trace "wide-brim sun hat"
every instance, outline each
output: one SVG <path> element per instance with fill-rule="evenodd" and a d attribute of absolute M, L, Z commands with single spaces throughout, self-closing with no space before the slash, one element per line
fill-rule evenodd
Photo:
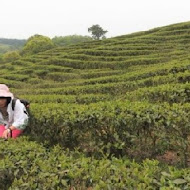
<path fill-rule="evenodd" d="M 3 84 L 0 84 L 0 97 L 9 97 L 13 98 L 14 97 L 12 93 L 10 91 L 7 85 Z"/>

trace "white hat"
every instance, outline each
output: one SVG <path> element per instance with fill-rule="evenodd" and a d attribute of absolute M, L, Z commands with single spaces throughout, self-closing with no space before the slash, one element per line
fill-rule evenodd
<path fill-rule="evenodd" d="M 13 98 L 14 97 L 12 93 L 10 91 L 8 87 L 4 84 L 0 84 L 0 97 L 9 97 Z"/>

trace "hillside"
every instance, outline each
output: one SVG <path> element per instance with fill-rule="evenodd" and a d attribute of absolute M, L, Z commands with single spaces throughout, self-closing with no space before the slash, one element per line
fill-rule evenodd
<path fill-rule="evenodd" d="M 0 38 L 0 54 L 2 54 L 8 51 L 12 51 L 21 49 L 24 45 L 26 41 L 27 40 L 23 40 L 13 39 Z"/>
<path fill-rule="evenodd" d="M 97 158 L 111 159 L 116 165 L 112 165 L 107 160 L 97 164 L 103 165 L 107 163 L 110 167 L 108 174 L 118 177 L 109 182 L 109 176 L 105 183 L 110 185 L 110 189 L 125 189 L 126 185 L 130 189 L 148 189 L 171 188 L 188 189 L 190 183 L 189 178 L 190 144 L 189 140 L 190 132 L 190 87 L 189 83 L 190 77 L 190 22 L 186 22 L 158 28 L 150 30 L 98 41 L 88 42 L 66 47 L 60 47 L 41 53 L 23 58 L 14 62 L 0 65 L 0 82 L 8 85 L 16 96 L 30 100 L 31 104 L 32 121 L 27 133 L 30 139 L 43 143 L 45 148 L 59 144 L 64 150 L 78 150 L 77 154 L 87 165 L 80 166 L 76 164 L 76 168 L 82 167 L 85 174 L 81 183 L 82 170 L 76 175 L 70 173 L 68 178 L 73 180 L 66 183 L 77 185 L 79 179 L 80 187 L 95 187 L 105 189 L 109 188 L 100 184 L 95 176 L 87 172 L 88 161 L 79 156 L 80 153 Z M 120 160 L 113 161 L 114 157 L 123 159 L 127 158 L 141 161 L 147 158 L 170 164 L 187 168 L 179 171 L 171 168 L 157 170 L 160 165 L 156 162 L 143 163 L 145 177 L 135 176 L 140 170 L 134 168 L 139 166 L 127 163 L 134 166 L 130 174 L 125 174 L 126 165 Z M 56 153 L 60 168 L 65 169 L 60 161 L 64 157 L 57 153 L 54 146 L 52 155 Z M 124 174 L 133 176 L 129 184 L 125 179 Z M 118 174 L 116 168 L 122 166 L 120 171 L 125 173 Z M 48 152 L 48 165 L 52 162 L 51 157 Z M 150 172 L 151 167 L 159 173 Z M 85 175 L 90 175 L 91 179 L 86 179 Z M 100 176 L 104 169 L 98 171 Z M 70 156 L 73 162 L 75 156 Z M 44 149 L 37 147 L 44 153 Z M 169 153 L 174 156 L 168 158 Z M 105 179 L 101 178 L 102 184 Z M 95 186 L 96 182 L 100 186 Z M 89 183 L 90 185 L 83 185 Z"/>
<path fill-rule="evenodd" d="M 44 93 L 48 96 L 47 92 L 50 87 L 50 97 L 52 93 L 69 95 L 90 94 L 94 96 L 99 95 L 107 97 L 113 95 L 111 99 L 128 94 L 135 90 L 141 90 L 145 87 L 152 87 L 157 88 L 161 86 L 172 84 L 182 86 L 188 81 L 189 68 L 190 28 L 190 23 L 183 23 L 155 29 L 145 32 L 141 32 L 129 35 L 109 39 L 102 41 L 98 41 L 62 48 L 58 48 L 36 55 L 22 59 L 13 63 L 8 63 L 1 66 L 1 79 L 14 88 L 24 88 L 14 91 L 19 95 L 27 91 L 28 98 L 34 101 L 35 95 Z M 26 89 L 29 83 L 34 89 L 39 89 L 34 92 L 33 89 Z"/>

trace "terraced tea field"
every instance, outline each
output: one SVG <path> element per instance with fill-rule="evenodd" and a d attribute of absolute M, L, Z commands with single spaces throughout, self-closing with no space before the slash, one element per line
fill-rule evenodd
<path fill-rule="evenodd" d="M 83 43 L 66 47 L 59 47 L 31 56 L 25 57 L 13 62 L 0 65 L 0 82 L 8 85 L 17 97 L 28 99 L 31 103 L 31 122 L 26 134 L 30 140 L 23 138 L 18 139 L 19 146 L 27 146 L 20 155 L 22 168 L 15 170 L 20 174 L 20 178 L 13 172 L 14 166 L 10 171 L 3 169 L 4 174 L 12 176 L 12 187 L 38 189 L 50 189 L 51 180 L 46 178 L 51 176 L 54 182 L 53 189 L 70 189 L 74 188 L 79 189 L 184 189 L 190 189 L 190 174 L 189 165 L 190 157 L 189 153 L 190 147 L 189 137 L 190 133 L 190 87 L 189 83 L 190 77 L 190 22 L 187 22 L 153 29 L 148 31 L 131 34 L 103 40 Z M 11 165 L 8 161 L 9 157 L 17 163 L 12 156 L 18 154 L 14 148 L 10 148 L 11 155 L 2 148 L 2 150 L 7 156 L 4 165 Z M 178 169 L 160 164 L 163 161 L 187 168 L 185 169 Z M 133 159 L 141 161 L 147 158 L 159 160 L 161 162 L 146 160 L 141 165 L 127 159 Z M 164 159 L 168 152 L 176 155 L 174 159 Z M 32 160 L 36 161 L 29 166 L 26 160 Z M 48 159 L 45 167 L 43 163 L 43 157 Z M 34 143 L 30 153 L 30 146 L 26 144 Z M 50 165 L 53 165 L 54 170 L 50 172 Z M 127 173 L 129 166 L 131 173 Z M 24 170 L 27 166 L 29 171 Z M 39 150 L 39 154 L 34 150 Z M 107 173 L 103 174 L 104 169 Z"/>

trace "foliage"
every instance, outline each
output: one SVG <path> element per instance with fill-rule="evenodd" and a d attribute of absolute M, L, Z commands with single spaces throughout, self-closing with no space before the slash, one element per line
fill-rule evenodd
<path fill-rule="evenodd" d="M 3 56 L 4 55 L 0 54 L 0 63 L 4 62 L 3 61 Z"/>
<path fill-rule="evenodd" d="M 22 55 L 30 55 L 45 51 L 46 50 L 50 49 L 54 47 L 54 45 L 50 38 L 46 37 L 47 36 L 37 35 L 33 35 L 35 36 L 31 36 L 27 41 L 23 48 L 22 53 L 21 51 Z"/>
<path fill-rule="evenodd" d="M 26 40 L 11 39 L 1 38 L 0 39 L 0 54 L 1 54 L 11 51 L 17 51 L 21 49 L 22 49 L 22 48 L 24 45 L 26 41 Z"/>
<path fill-rule="evenodd" d="M 83 42 L 87 42 L 92 40 L 92 38 L 88 36 L 75 35 L 71 35 L 69 36 L 57 37 L 57 36 L 52 39 L 53 43 L 58 46 L 65 46 L 77 44 Z"/>
<path fill-rule="evenodd" d="M 0 38 L 0 43 L 3 44 L 11 45 L 17 47 L 21 47 L 25 44 L 26 40 L 12 39 Z"/>
<path fill-rule="evenodd" d="M 21 59 L 21 57 L 18 51 L 10 51 L 12 52 L 7 52 L 4 54 L 3 54 L 2 58 L 4 62 L 10 62 L 18 60 L 20 57 Z"/>
<path fill-rule="evenodd" d="M 35 104 L 32 107 L 33 117 L 33 122 L 30 133 L 37 140 L 45 140 L 50 144 L 61 144 L 63 147 L 72 149 L 79 148 L 81 151 L 95 155 L 99 154 L 102 150 L 111 155 L 119 156 L 124 155 L 132 156 L 136 152 L 138 152 L 136 159 L 151 158 L 156 158 L 156 156 L 170 150 L 179 151 L 181 165 L 186 165 L 187 163 L 185 156 L 189 156 L 186 150 L 189 148 L 188 136 L 190 135 L 189 126 L 190 117 L 188 116 L 190 111 L 190 105 L 186 104 L 185 106 L 175 105 L 171 106 L 168 104 L 154 105 L 146 103 L 133 103 L 117 101 L 112 101 L 103 103 L 99 102 L 95 104 L 84 105 L 66 104 L 67 103 L 62 104 L 60 100 L 56 100 L 58 104 L 46 103 L 46 107 Z M 42 100 L 48 102 L 48 97 L 43 96 Z M 34 127 L 36 126 L 41 126 L 38 128 Z M 49 126 L 47 130 L 46 126 Z"/>
<path fill-rule="evenodd" d="M 103 28 L 98 25 L 93 25 L 89 28 L 88 29 L 88 33 L 89 31 L 92 35 L 92 38 L 96 40 L 100 40 L 101 38 L 104 39 L 105 38 L 105 34 L 109 31 L 105 31 L 102 29 Z"/>
<path fill-rule="evenodd" d="M 14 142 L 19 142 L 24 146 L 35 147 L 36 152 L 26 147 L 27 151 L 17 143 L 17 148 L 13 147 L 10 152 L 11 143 L 5 148 L 1 145 L 3 155 L 7 155 L 5 159 L 0 159 L 3 163 L 6 159 L 6 164 L 0 163 L 3 172 L 2 179 L 13 189 L 75 189 L 183 189 L 188 189 L 189 185 L 190 115 L 190 65 L 189 61 L 190 41 L 189 35 L 190 31 L 190 22 L 170 26 L 162 27 L 151 30 L 103 40 L 95 40 L 69 46 L 57 46 L 51 49 L 18 59 L 18 60 L 0 65 L 0 81 L 8 85 L 15 96 L 29 100 L 31 104 L 31 122 L 25 133 L 33 142 L 21 138 Z M 127 159 L 136 160 L 138 164 L 134 161 L 130 161 Z M 30 153 L 34 161 L 30 160 Z M 173 164 L 177 168 L 168 166 Z M 146 158 L 160 161 L 151 161 Z M 180 167 L 187 169 L 176 169 Z"/>
<path fill-rule="evenodd" d="M 123 189 L 143 189 L 141 190 L 150 189 L 188 189 L 190 181 L 189 178 L 189 169 L 178 169 L 171 167 L 166 167 L 160 166 L 159 162 L 155 160 L 149 160 L 147 159 L 140 164 L 125 158 L 121 159 L 113 157 L 109 159 L 106 158 L 102 159 L 97 159 L 93 157 L 87 157 L 83 154 L 77 151 L 72 151 L 64 150 L 59 146 L 55 146 L 51 148 L 46 148 L 39 144 L 30 141 L 26 138 L 21 138 L 16 141 L 12 140 L 1 142 L 0 153 L 1 151 L 0 168 L 0 188 L 3 189 L 50 189 Z"/>

